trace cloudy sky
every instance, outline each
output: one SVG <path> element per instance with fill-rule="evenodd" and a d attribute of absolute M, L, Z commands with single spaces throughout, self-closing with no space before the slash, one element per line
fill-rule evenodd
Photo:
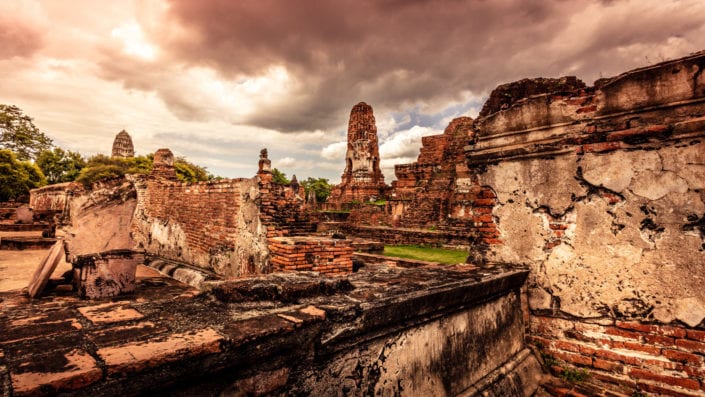
<path fill-rule="evenodd" d="M 494 86 L 526 77 L 576 75 L 590 85 L 595 79 L 705 49 L 705 2 L 701 0 L 550 1 L 546 0 L 427 0 L 298 0 L 143 0 L 1 0 L 0 5 L 0 103 L 18 105 L 61 147 L 86 154 L 109 153 L 114 135 L 124 128 L 132 135 L 138 154 L 146 154 L 164 146 L 223 177 L 249 177 L 255 174 L 259 149 L 267 147 L 274 166 L 288 175 L 326 177 L 337 183 L 344 167 L 346 122 L 353 105 L 363 100 L 374 107 L 386 182 L 393 180 L 393 164 L 415 161 L 422 136 L 441 132 L 454 116 L 475 116 Z"/>

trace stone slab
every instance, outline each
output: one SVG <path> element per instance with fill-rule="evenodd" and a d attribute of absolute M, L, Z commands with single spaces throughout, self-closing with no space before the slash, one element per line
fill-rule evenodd
<path fill-rule="evenodd" d="M 141 319 L 145 316 L 130 306 L 128 302 L 118 302 L 116 303 L 109 303 L 92 306 L 78 308 L 78 311 L 85 317 L 95 325 L 107 324 L 120 322 L 137 320 Z"/>
<path fill-rule="evenodd" d="M 50 353 L 41 360 L 36 360 L 30 357 L 27 361 L 21 364 L 11 371 L 11 376 L 13 391 L 16 396 L 29 395 L 45 395 L 50 390 L 49 394 L 53 394 L 83 388 L 101 379 L 102 373 L 94 358 L 84 351 L 77 348 L 67 353 Z"/>
<path fill-rule="evenodd" d="M 56 268 L 64 253 L 63 242 L 59 239 L 52 247 L 47 254 L 47 256 L 41 261 L 34 274 L 28 286 L 28 295 L 33 298 L 38 297 L 44 289 L 50 277 Z"/>
<path fill-rule="evenodd" d="M 220 352 L 223 337 L 213 329 L 208 328 L 196 331 L 171 335 L 163 339 L 132 343 L 99 349 L 98 354 L 104 361 L 108 369 L 109 374 L 123 373 L 125 374 L 135 372 L 180 360 L 187 360 L 193 357 Z"/>

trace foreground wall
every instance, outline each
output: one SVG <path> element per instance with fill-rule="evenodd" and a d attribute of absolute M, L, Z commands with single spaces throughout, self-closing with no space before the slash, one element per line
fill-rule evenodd
<path fill-rule="evenodd" d="M 205 294 L 165 278 L 139 277 L 133 296 L 107 303 L 76 299 L 70 289 L 52 291 L 50 298 L 29 302 L 18 290 L 0 294 L 0 396 L 48 395 L 144 395 L 211 396 L 236 395 L 259 396 L 397 395 L 402 396 L 530 396 L 537 389 L 541 372 L 537 361 L 525 346 L 519 290 L 528 273 L 527 269 L 498 266 L 482 270 L 471 266 L 444 266 L 403 269 L 392 266 L 372 265 L 346 277 L 322 278 L 316 273 L 279 273 L 251 278 L 208 283 Z"/>
<path fill-rule="evenodd" d="M 532 313 L 531 333 L 553 356 L 591 369 L 595 378 L 623 388 L 668 393 L 702 393 L 705 389 L 705 287 L 705 74 L 705 54 L 701 54 L 629 72 L 597 83 L 595 87 L 564 94 L 548 94 L 535 96 L 477 120 L 474 127 L 478 138 L 467 149 L 468 166 L 473 169 L 480 185 L 492 187 L 498 196 L 492 214 L 500 234 L 488 247 L 486 260 L 529 264 L 533 268 L 529 283 L 529 301 Z"/>

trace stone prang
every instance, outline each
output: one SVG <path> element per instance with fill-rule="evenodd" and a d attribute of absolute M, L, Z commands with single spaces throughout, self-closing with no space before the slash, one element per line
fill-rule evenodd
<path fill-rule="evenodd" d="M 382 197 L 385 189 L 384 178 L 380 169 L 380 160 L 376 125 L 372 107 L 364 102 L 360 102 L 351 109 L 347 137 L 348 143 L 346 153 L 346 166 L 341 178 L 341 182 L 333 191 L 329 201 L 336 203 L 364 202 Z"/>
<path fill-rule="evenodd" d="M 116 135 L 113 143 L 112 150 L 112 157 L 116 157 L 129 158 L 134 157 L 134 146 L 131 138 L 129 134 L 123 129 Z"/>

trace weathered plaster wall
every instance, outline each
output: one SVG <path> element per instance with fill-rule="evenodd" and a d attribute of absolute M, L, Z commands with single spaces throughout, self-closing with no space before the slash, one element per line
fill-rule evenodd
<path fill-rule="evenodd" d="M 171 260 L 188 263 L 227 277 L 235 277 L 247 274 L 268 272 L 266 229 L 260 221 L 258 179 L 237 179 L 208 182 L 186 183 L 155 177 L 139 177 L 134 180 L 137 191 L 138 203 L 135 213 L 134 237 L 138 245 L 146 250 L 148 254 Z"/>
<path fill-rule="evenodd" d="M 600 82 L 594 87 L 568 93 L 536 95 L 476 121 L 475 128 L 478 137 L 467 149 L 468 165 L 474 170 L 481 185 L 492 186 L 498 197 L 492 213 L 499 232 L 498 240 L 488 245 L 487 260 L 530 264 L 533 270 L 529 282 L 529 302 L 533 314 L 542 320 L 557 317 L 569 319 L 563 328 L 550 330 L 535 322 L 531 333 L 547 340 L 573 340 L 575 346 L 551 342 L 547 347 L 575 364 L 591 367 L 598 373 L 609 372 L 615 384 L 621 382 L 646 390 L 660 382 L 692 390 L 704 387 L 702 367 L 705 344 L 691 340 L 680 341 L 654 329 L 631 332 L 619 328 L 620 321 L 669 325 L 681 330 L 678 335 L 705 328 L 705 220 L 705 79 L 701 72 L 705 65 L 705 53 L 633 71 Z M 610 347 L 627 349 L 622 358 L 597 356 L 594 349 L 611 343 Z M 598 323 L 613 331 L 579 332 L 586 323 Z M 626 338 L 635 345 L 614 346 L 614 342 Z M 664 365 L 647 365 L 643 359 L 652 359 Z M 605 367 L 604 360 L 613 361 L 614 367 Z M 688 354 L 689 361 L 673 357 Z M 642 354 L 640 362 L 628 360 Z"/>
<path fill-rule="evenodd" d="M 72 196 L 69 202 L 70 210 L 70 220 L 65 228 L 65 245 L 69 261 L 74 263 L 76 256 L 99 253 L 106 251 L 135 248 L 135 244 L 131 231 L 133 220 L 133 216 L 137 203 L 136 192 L 131 182 L 121 179 L 117 179 L 95 185 L 93 190 L 87 191 Z"/>
<path fill-rule="evenodd" d="M 30 190 L 30 200 L 29 205 L 36 211 L 52 211 L 65 212 L 68 208 L 68 204 L 71 198 L 74 194 L 80 194 L 84 189 L 81 184 L 72 182 L 50 185 Z"/>
<path fill-rule="evenodd" d="M 481 306 L 449 314 L 433 321 L 374 339 L 330 358 L 324 368 L 308 372 L 303 382 L 304 388 L 312 395 L 338 395 L 342 392 L 354 395 L 456 396 L 470 389 L 490 373 L 504 364 L 508 358 L 518 355 L 524 347 L 523 340 L 523 329 L 518 294 L 509 294 L 485 303 Z M 499 395 L 531 395 L 535 388 L 536 380 L 529 378 L 527 383 Z"/>

